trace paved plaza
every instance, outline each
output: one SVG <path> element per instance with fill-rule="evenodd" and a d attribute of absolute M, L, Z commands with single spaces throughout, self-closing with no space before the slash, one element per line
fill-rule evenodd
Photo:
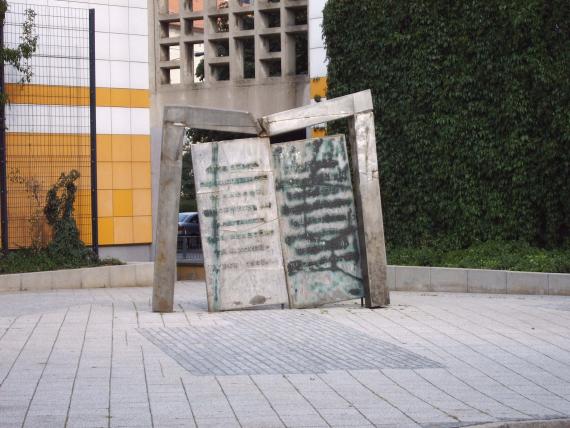
<path fill-rule="evenodd" d="M 150 311 L 151 288 L 73 290 L 33 293 L 0 294 L 0 427 L 194 427 L 365 427 L 459 427 L 499 421 L 569 418 L 570 412 L 570 298 L 547 296 L 523 296 L 393 292 L 391 307 L 372 311 L 354 301 L 312 310 L 289 310 L 273 309 L 207 314 L 204 283 L 183 282 L 176 284 L 176 313 L 159 315 Z"/>

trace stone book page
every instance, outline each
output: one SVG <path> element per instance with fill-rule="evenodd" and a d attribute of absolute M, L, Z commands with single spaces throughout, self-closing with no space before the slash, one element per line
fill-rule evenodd
<path fill-rule="evenodd" d="M 344 135 L 326 137 L 272 145 L 272 158 L 276 179 L 276 193 L 280 219 L 281 237 L 290 303 L 293 308 L 312 307 L 328 303 L 353 299 L 364 296 L 356 213 L 349 164 Z"/>
<path fill-rule="evenodd" d="M 218 311 L 247 308 L 261 305 L 288 304 L 275 191 L 274 176 L 271 165 L 269 140 L 261 138 L 246 139 L 198 144 L 191 146 L 206 276 L 208 305 L 209 311 Z"/>

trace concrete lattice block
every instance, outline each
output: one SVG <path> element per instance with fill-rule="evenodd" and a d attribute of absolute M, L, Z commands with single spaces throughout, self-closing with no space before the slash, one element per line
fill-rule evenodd
<path fill-rule="evenodd" d="M 57 289 L 76 289 L 81 288 L 82 280 L 82 269 L 69 269 L 65 270 L 57 270 L 51 272 L 52 276 L 52 288 Z"/>
<path fill-rule="evenodd" d="M 542 273 L 516 272 L 507 272 L 507 294 L 530 294 L 539 295 L 548 294 L 548 274 Z"/>
<path fill-rule="evenodd" d="M 507 271 L 488 270 L 467 269 L 468 279 L 468 292 L 473 293 L 488 293 L 507 294 Z"/>
<path fill-rule="evenodd" d="M 81 275 L 82 279 L 81 288 L 101 288 L 110 287 L 110 266 L 100 266 L 102 267 L 87 268 L 81 269 Z"/>
<path fill-rule="evenodd" d="M 559 295 L 570 296 L 570 274 L 548 274 L 548 294 L 553 295 Z"/>
<path fill-rule="evenodd" d="M 464 293 L 468 292 L 467 281 L 467 269 L 446 268 L 432 267 L 431 270 L 431 290 L 439 292 L 453 292 Z"/>
<path fill-rule="evenodd" d="M 6 275 L 0 275 L 0 292 L 4 292 L 21 291 L 21 274 L 8 274 Z"/>
<path fill-rule="evenodd" d="M 110 270 L 110 287 L 132 287 L 137 285 L 136 276 L 136 265 L 132 264 L 126 264 L 128 265 L 116 266 L 112 266 Z"/>
<path fill-rule="evenodd" d="M 134 265 L 135 267 L 136 285 L 140 287 L 145 287 L 153 285 L 154 267 L 154 263 L 139 263 Z"/>
<path fill-rule="evenodd" d="M 395 269 L 395 289 L 399 291 L 430 291 L 430 267 L 425 267 L 396 266 Z"/>
<path fill-rule="evenodd" d="M 51 271 L 44 271 L 44 272 L 23 273 L 21 276 L 22 283 L 21 288 L 24 291 L 34 291 L 51 290 L 53 287 L 53 275 Z"/>

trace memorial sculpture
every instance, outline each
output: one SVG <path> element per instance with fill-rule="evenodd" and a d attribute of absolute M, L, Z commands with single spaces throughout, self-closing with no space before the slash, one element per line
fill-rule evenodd
<path fill-rule="evenodd" d="M 390 304 L 386 278 L 386 259 L 371 94 L 366 91 L 268 116 L 255 120 L 249 113 L 189 107 L 165 107 L 160 177 L 159 209 L 157 223 L 153 311 L 172 312 L 176 265 L 176 234 L 183 139 L 186 127 L 251 134 L 258 137 L 191 145 L 201 229 L 209 311 L 240 309 L 266 305 L 288 305 L 293 308 L 303 308 L 362 297 L 370 308 Z M 341 135 L 269 145 L 269 137 L 340 118 L 349 118 L 349 135 L 354 183 L 351 182 L 351 171 L 345 138 Z"/>

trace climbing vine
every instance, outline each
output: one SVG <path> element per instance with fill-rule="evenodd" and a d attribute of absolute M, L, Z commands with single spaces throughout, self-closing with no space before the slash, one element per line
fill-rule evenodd
<path fill-rule="evenodd" d="M 369 88 L 373 91 L 383 206 L 388 244 L 417 246 L 438 240 L 455 249 L 491 239 L 525 241 L 538 246 L 560 247 L 570 236 L 570 3 L 566 0 L 512 0 L 453 2 L 442 0 L 363 0 L 357 1 L 329 0 L 325 6 L 323 29 L 329 61 L 328 72 L 330 98 Z"/>
<path fill-rule="evenodd" d="M 81 239 L 73 214 L 77 188 L 75 182 L 80 177 L 80 173 L 76 170 L 71 170 L 68 174 L 62 173 L 59 179 L 48 191 L 46 197 L 46 204 L 44 210 L 45 217 L 52 230 L 52 238 L 47 248 L 48 252 L 52 257 L 65 261 L 70 264 L 76 264 L 84 261 L 91 262 L 97 260 L 97 256 L 90 248 L 86 247 Z"/>
<path fill-rule="evenodd" d="M 0 47 L 0 60 L 4 64 L 12 65 L 21 75 L 20 83 L 29 83 L 33 75 L 32 69 L 30 61 L 38 46 L 38 37 L 35 24 L 36 12 L 29 8 L 24 11 L 25 17 L 22 27 L 22 32 L 20 36 L 20 43 L 15 48 L 9 48 L 5 46 Z M 9 5 L 6 0 L 0 0 L 0 26 L 4 29 L 5 20 Z M 0 93 L 0 103 L 4 104 L 9 101 L 7 93 Z"/>

